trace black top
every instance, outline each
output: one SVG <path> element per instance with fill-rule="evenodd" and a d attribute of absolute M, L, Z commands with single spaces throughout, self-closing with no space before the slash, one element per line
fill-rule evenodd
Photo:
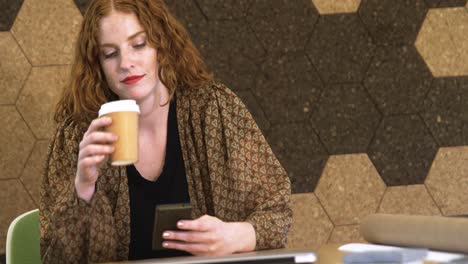
<path fill-rule="evenodd" d="M 161 204 L 184 203 L 190 202 L 186 177 L 178 132 L 175 99 L 170 104 L 168 117 L 166 155 L 163 169 L 161 174 L 155 182 L 147 180 L 140 175 L 135 166 L 131 165 L 126 167 L 128 180 L 131 218 L 131 240 L 129 248 L 129 260 L 137 259 L 154 258 L 188 255 L 185 251 L 167 250 L 152 251 L 152 240 L 154 220 L 155 206 Z"/>

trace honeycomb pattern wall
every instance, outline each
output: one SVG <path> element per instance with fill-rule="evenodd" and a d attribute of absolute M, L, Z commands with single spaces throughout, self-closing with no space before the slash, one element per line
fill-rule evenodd
<path fill-rule="evenodd" d="M 362 240 L 359 231 L 359 222 L 368 214 L 376 212 L 435 215 L 468 214 L 468 162 L 468 26 L 468 6 L 466 0 L 166 0 L 168 6 L 189 31 L 195 43 L 219 80 L 231 87 L 247 105 L 292 180 L 294 223 L 290 234 L 289 248 L 306 247 L 317 248 L 324 243 L 343 243 Z M 0 253 L 4 252 L 6 232 L 9 224 L 17 215 L 38 206 L 40 180 L 46 152 L 54 125 L 52 121 L 53 107 L 68 78 L 74 43 L 88 0 L 0 0 L 0 203 Z"/>

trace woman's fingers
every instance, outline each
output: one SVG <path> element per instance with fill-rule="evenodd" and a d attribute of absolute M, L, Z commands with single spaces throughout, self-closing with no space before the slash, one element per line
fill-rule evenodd
<path fill-rule="evenodd" d="M 97 143 L 112 143 L 116 141 L 117 140 L 117 136 L 109 132 L 106 132 L 96 131 L 87 135 L 86 135 L 80 143 L 80 149 L 84 148 L 85 147 L 90 144 Z"/>
<path fill-rule="evenodd" d="M 222 231 L 224 222 L 219 219 L 211 216 L 206 215 L 194 220 L 180 220 L 176 226 L 183 231 L 165 231 L 162 238 L 166 240 L 162 243 L 164 247 L 186 251 L 196 255 L 217 255 L 225 253 L 220 247 L 222 247 L 224 240 L 222 236 L 226 233 Z"/>
<path fill-rule="evenodd" d="M 188 243 L 176 241 L 164 241 L 163 243 L 163 247 L 173 249 L 189 252 L 190 254 L 198 256 L 211 255 L 223 255 L 221 254 L 217 254 L 217 248 L 214 246 L 209 246 L 205 244 L 199 243 Z"/>
<path fill-rule="evenodd" d="M 104 155 L 96 155 L 94 156 L 90 156 L 85 158 L 81 160 L 81 165 L 86 168 L 92 167 L 96 167 L 97 166 L 105 160 L 106 156 Z"/>
<path fill-rule="evenodd" d="M 181 220 L 177 222 L 177 227 L 182 230 L 188 230 L 204 232 L 208 231 L 214 228 L 223 222 L 214 217 L 206 215 L 203 216 L 194 220 Z"/>
<path fill-rule="evenodd" d="M 91 156 L 102 155 L 106 155 L 111 154 L 114 150 L 114 146 L 108 145 L 91 144 L 84 147 L 79 153 L 79 159 L 83 159 Z"/>
<path fill-rule="evenodd" d="M 88 134 L 98 130 L 102 127 L 104 127 L 109 125 L 112 123 L 112 119 L 109 117 L 101 117 L 93 120 L 88 128 L 87 132 L 84 134 L 88 133 Z"/>
<path fill-rule="evenodd" d="M 234 252 L 245 252 L 254 250 L 256 238 L 255 231 L 252 225 L 246 222 L 225 222 L 215 217 L 206 215 L 194 220 L 182 220 L 178 222 L 178 228 L 184 230 L 172 231 L 165 231 L 163 234 L 163 247 L 168 248 L 181 250 L 189 252 L 195 255 L 219 255 L 230 254 Z"/>
<path fill-rule="evenodd" d="M 216 241 L 216 238 L 213 232 L 202 232 L 190 231 L 186 232 L 182 231 L 167 231 L 163 233 L 163 237 L 164 239 L 173 240 L 177 240 L 190 243 L 212 243 Z"/>

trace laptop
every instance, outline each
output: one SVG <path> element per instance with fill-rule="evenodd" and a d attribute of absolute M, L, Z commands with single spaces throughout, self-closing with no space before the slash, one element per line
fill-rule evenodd
<path fill-rule="evenodd" d="M 316 255 L 312 250 L 277 249 L 273 250 L 269 250 L 257 251 L 246 253 L 233 254 L 225 256 L 202 257 L 198 256 L 190 256 L 166 258 L 131 261 L 115 262 L 121 264 L 151 264 L 149 263 L 158 264 L 225 264 L 280 264 L 313 263 L 317 260 Z"/>

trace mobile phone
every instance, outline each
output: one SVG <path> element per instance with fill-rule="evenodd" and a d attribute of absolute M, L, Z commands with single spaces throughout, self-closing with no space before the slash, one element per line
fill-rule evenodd
<path fill-rule="evenodd" d="M 191 220 L 191 205 L 187 203 L 179 203 L 177 204 L 171 204 L 157 205 L 155 211 L 155 215 L 153 233 L 153 239 L 152 246 L 153 250 L 159 250 L 166 249 L 162 247 L 163 238 L 162 237 L 163 232 L 169 230 L 178 230 L 177 225 L 178 220 Z"/>

